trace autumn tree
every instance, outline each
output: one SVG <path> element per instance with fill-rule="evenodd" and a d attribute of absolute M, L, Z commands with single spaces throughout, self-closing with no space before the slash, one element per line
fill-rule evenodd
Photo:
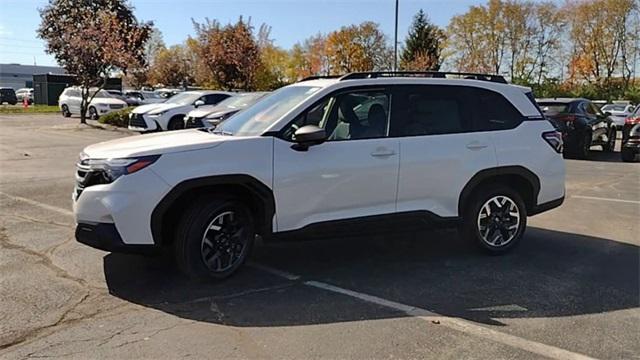
<path fill-rule="evenodd" d="M 364 22 L 359 25 L 346 26 L 329 34 L 325 44 L 326 53 L 329 61 L 330 72 L 335 74 L 352 72 L 390 69 L 392 61 L 392 50 L 388 44 L 384 33 L 379 29 L 379 25 L 373 22 Z"/>
<path fill-rule="evenodd" d="M 288 77 L 295 81 L 309 76 L 324 75 L 329 75 L 329 61 L 326 50 L 326 36 L 320 34 L 305 39 L 303 43 L 296 43 L 290 51 L 289 57 L 290 59 L 288 71 Z"/>
<path fill-rule="evenodd" d="M 96 0 L 88 1 L 66 0 L 49 0 L 49 2 L 40 12 L 42 20 L 37 32 L 38 36 L 44 40 L 46 52 L 53 55 L 59 64 L 68 72 L 75 75 L 77 83 L 81 86 L 81 123 L 85 123 L 88 106 L 99 90 L 105 86 L 110 74 L 120 70 L 126 74 L 128 69 L 143 66 L 145 62 L 144 46 L 148 38 L 152 24 L 140 22 L 135 17 L 131 6 L 125 0 Z"/>
<path fill-rule="evenodd" d="M 249 22 L 245 22 L 242 17 L 234 24 L 221 26 L 219 22 L 207 19 L 202 25 L 193 21 L 200 44 L 200 56 L 210 71 L 212 78 L 216 84 L 225 89 L 255 90 L 256 86 L 256 75 L 261 63 L 259 48 L 253 36 L 253 28 Z"/>
<path fill-rule="evenodd" d="M 567 2 L 564 11 L 573 14 L 569 19 L 569 36 L 573 45 L 573 54 L 570 65 L 570 76 L 578 77 L 592 84 L 597 84 L 605 89 L 611 88 L 614 84 L 612 80 L 614 76 L 621 75 L 627 84 L 630 73 L 627 68 L 630 64 L 628 54 L 628 38 L 638 35 L 633 33 L 631 23 L 634 18 L 633 14 L 638 11 L 638 4 L 636 0 L 584 0 L 579 2 L 575 1 Z"/>
<path fill-rule="evenodd" d="M 158 51 L 154 57 L 152 65 L 149 70 L 149 82 L 153 85 L 160 85 L 176 87 L 193 83 L 195 79 L 192 59 L 189 58 L 189 49 L 184 45 L 174 45 L 168 48 L 163 48 Z"/>
<path fill-rule="evenodd" d="M 271 27 L 265 24 L 260 26 L 256 40 L 260 54 L 260 65 L 257 71 L 256 78 L 256 89 L 261 90 L 273 90 L 285 85 L 290 82 L 288 70 L 290 65 L 290 56 L 289 52 L 275 45 L 270 36 Z"/>
<path fill-rule="evenodd" d="M 421 8 L 415 16 L 409 31 L 401 56 L 400 68 L 404 70 L 439 70 L 441 63 L 441 53 L 444 36 L 444 32 L 439 28 L 431 23 Z"/>

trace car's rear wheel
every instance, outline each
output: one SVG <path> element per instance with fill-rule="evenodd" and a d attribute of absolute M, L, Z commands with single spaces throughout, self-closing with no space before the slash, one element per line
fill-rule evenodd
<path fill-rule="evenodd" d="M 178 115 L 180 116 L 175 116 L 171 118 L 167 126 L 168 130 L 175 130 L 184 129 L 184 122 L 183 117 L 185 116 Z"/>
<path fill-rule="evenodd" d="M 637 156 L 635 152 L 633 150 L 624 148 L 621 151 L 621 157 L 622 161 L 627 162 L 633 162 L 635 161 Z"/>
<path fill-rule="evenodd" d="M 63 117 L 67 117 L 67 118 L 71 116 L 71 114 L 69 110 L 67 105 L 62 105 L 61 109 Z"/>
<path fill-rule="evenodd" d="M 588 159 L 590 151 L 592 139 L 591 138 L 591 133 L 584 134 L 576 143 L 575 147 L 573 152 L 578 159 Z"/>
<path fill-rule="evenodd" d="M 92 120 L 98 120 L 99 118 L 99 116 L 96 109 L 92 106 L 91 108 L 90 106 L 88 110 L 89 114 L 89 118 Z"/>
<path fill-rule="evenodd" d="M 209 278 L 222 279 L 228 277 L 237 271 L 246 260 L 252 248 L 255 236 L 253 216 L 248 208 L 240 202 L 235 200 L 221 200 L 213 198 L 205 198 L 193 204 L 183 216 L 178 226 L 175 241 L 175 254 L 178 266 L 188 276 L 198 278 Z"/>
<path fill-rule="evenodd" d="M 494 186 L 479 190 L 466 208 L 463 218 L 463 234 L 465 238 L 491 254 L 501 254 L 510 250 L 518 244 L 522 237 L 526 227 L 527 216 L 525 204 L 519 193 L 505 186 Z"/>

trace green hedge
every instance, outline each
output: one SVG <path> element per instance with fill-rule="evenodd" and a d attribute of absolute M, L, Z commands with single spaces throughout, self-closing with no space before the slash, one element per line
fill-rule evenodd
<path fill-rule="evenodd" d="M 127 127 L 128 125 L 130 112 L 135 108 L 133 107 L 127 107 L 125 109 L 109 113 L 100 117 L 98 121 L 103 124 L 107 124 L 112 125 L 118 127 Z"/>

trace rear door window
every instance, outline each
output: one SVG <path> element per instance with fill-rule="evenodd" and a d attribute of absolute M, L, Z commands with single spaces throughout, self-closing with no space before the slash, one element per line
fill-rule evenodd
<path fill-rule="evenodd" d="M 472 107 L 469 101 L 468 91 L 467 87 L 452 86 L 423 85 L 419 86 L 402 86 L 396 87 L 392 99 L 392 113 L 390 136 L 415 136 L 460 133 L 473 131 Z"/>

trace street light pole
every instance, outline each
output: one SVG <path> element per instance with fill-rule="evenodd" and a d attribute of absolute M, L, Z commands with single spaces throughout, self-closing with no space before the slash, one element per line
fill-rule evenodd
<path fill-rule="evenodd" d="M 399 0 L 396 0 L 395 5 L 395 23 L 394 44 L 394 66 L 393 70 L 397 72 L 398 66 L 397 62 L 397 58 L 398 30 L 398 10 Z"/>

